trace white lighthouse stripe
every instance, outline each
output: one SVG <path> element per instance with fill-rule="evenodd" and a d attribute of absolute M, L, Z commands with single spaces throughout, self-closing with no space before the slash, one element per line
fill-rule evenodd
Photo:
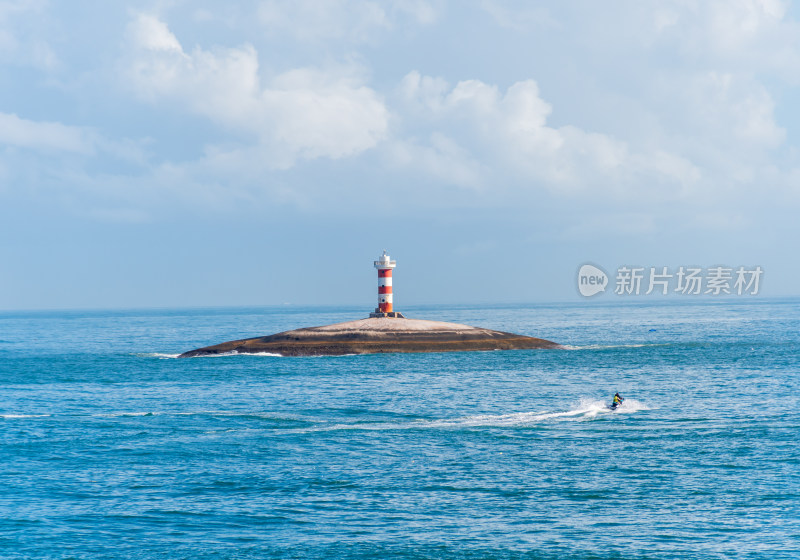
<path fill-rule="evenodd" d="M 393 294 L 381 294 L 379 297 L 379 302 L 391 303 L 393 302 L 392 295 Z"/>
<path fill-rule="evenodd" d="M 390 277 L 383 277 L 378 279 L 378 286 L 392 286 L 392 278 Z"/>

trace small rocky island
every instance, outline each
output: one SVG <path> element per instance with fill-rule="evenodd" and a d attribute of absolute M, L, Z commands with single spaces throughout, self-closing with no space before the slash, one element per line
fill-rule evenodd
<path fill-rule="evenodd" d="M 408 352 L 480 351 L 522 349 L 553 349 L 562 348 L 559 344 L 543 339 L 454 323 L 393 317 L 375 317 L 323 326 L 297 329 L 266 336 L 231 341 L 186 352 L 179 357 L 190 357 L 232 353 L 270 353 L 285 356 L 308 356 Z"/>
<path fill-rule="evenodd" d="M 191 357 L 235 353 L 267 353 L 285 356 L 309 356 L 409 352 L 477 351 L 526 349 L 555 349 L 563 346 L 548 340 L 454 323 L 404 318 L 403 314 L 393 310 L 392 272 L 396 265 L 384 251 L 382 256 L 373 264 L 378 271 L 378 306 L 369 318 L 323 326 L 296 329 L 266 336 L 231 341 L 186 352 L 178 357 Z"/>

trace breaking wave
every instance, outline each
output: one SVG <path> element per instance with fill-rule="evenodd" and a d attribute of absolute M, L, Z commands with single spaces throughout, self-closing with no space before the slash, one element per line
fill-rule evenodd
<path fill-rule="evenodd" d="M 191 358 L 215 358 L 237 356 L 250 356 L 273 357 L 283 357 L 281 354 L 265 352 L 250 353 L 244 352 L 224 352 L 226 353 L 210 354 L 199 356 L 194 356 Z M 139 357 L 166 359 L 173 359 L 178 358 L 182 355 L 178 353 L 173 354 L 167 353 L 140 353 L 135 355 Z"/>

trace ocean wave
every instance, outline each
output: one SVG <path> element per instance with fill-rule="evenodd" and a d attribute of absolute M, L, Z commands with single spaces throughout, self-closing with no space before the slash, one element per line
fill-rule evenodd
<path fill-rule="evenodd" d="M 51 417 L 51 414 L 0 414 L 0 418 L 9 419 L 35 418 Z"/>
<path fill-rule="evenodd" d="M 571 345 L 563 345 L 563 348 L 567 350 L 597 350 L 614 349 L 635 348 L 650 347 L 669 346 L 671 343 L 640 343 L 638 344 L 626 344 L 604 345 L 597 344 L 581 346 Z"/>

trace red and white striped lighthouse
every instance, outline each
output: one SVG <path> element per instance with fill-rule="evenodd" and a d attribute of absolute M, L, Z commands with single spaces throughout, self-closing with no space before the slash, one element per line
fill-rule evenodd
<path fill-rule="evenodd" d="M 392 276 L 392 269 L 396 267 L 396 262 L 391 260 L 384 249 L 382 256 L 378 260 L 374 261 L 374 265 L 378 272 L 378 308 L 369 316 L 386 317 L 402 317 L 401 313 L 393 312 Z"/>

